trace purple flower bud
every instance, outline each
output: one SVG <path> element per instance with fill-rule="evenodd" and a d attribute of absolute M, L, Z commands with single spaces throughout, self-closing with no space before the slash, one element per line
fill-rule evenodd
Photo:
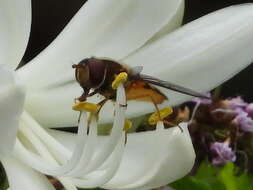
<path fill-rule="evenodd" d="M 226 108 L 232 109 L 236 109 L 241 108 L 239 109 L 246 107 L 247 105 L 246 101 L 245 103 L 244 100 L 239 96 L 231 99 L 229 99 L 225 100 L 226 103 L 224 104 L 228 107 Z"/>
<path fill-rule="evenodd" d="M 226 142 L 220 143 L 221 142 L 216 142 L 211 144 L 210 149 L 214 156 L 214 158 L 212 160 L 212 164 L 218 166 L 216 165 L 221 165 L 225 164 L 225 163 L 230 161 L 234 162 L 236 160 L 236 156 L 235 154 L 229 146 L 230 145 Z"/>
<path fill-rule="evenodd" d="M 249 117 L 248 113 L 247 113 L 243 111 L 239 113 L 238 111 L 238 114 L 233 121 L 233 122 L 237 124 L 242 131 L 247 132 L 253 132 L 253 122 L 252 118 Z"/>
<path fill-rule="evenodd" d="M 249 115 L 252 119 L 253 117 L 253 103 L 252 103 L 248 104 L 248 105 L 245 110 Z"/>

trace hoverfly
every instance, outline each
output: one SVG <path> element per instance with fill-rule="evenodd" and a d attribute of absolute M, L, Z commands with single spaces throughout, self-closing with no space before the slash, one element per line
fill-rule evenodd
<path fill-rule="evenodd" d="M 83 94 L 77 99 L 81 102 L 86 100 L 87 98 L 96 94 L 99 94 L 105 97 L 104 103 L 108 100 L 115 100 L 116 96 L 116 92 L 111 85 L 113 81 L 118 74 L 125 71 L 128 75 L 128 79 L 124 86 L 125 87 L 127 100 L 147 101 L 155 104 L 155 106 L 162 103 L 169 98 L 165 95 L 159 90 L 154 86 L 159 86 L 165 88 L 195 97 L 209 98 L 205 95 L 190 89 L 165 81 L 156 78 L 145 74 L 141 74 L 142 67 L 137 67 L 131 68 L 112 60 L 108 59 L 91 57 L 84 59 L 77 64 L 71 65 L 75 70 L 75 76 L 77 81 L 83 89 Z"/>

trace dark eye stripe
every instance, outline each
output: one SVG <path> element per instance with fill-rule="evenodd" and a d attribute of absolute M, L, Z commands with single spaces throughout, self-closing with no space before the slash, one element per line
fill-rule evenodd
<path fill-rule="evenodd" d="M 80 74 L 79 69 L 76 69 L 76 79 L 79 83 L 80 81 Z"/>

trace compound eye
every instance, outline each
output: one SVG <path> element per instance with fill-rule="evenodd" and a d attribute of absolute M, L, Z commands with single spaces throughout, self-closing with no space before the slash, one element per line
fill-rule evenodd
<path fill-rule="evenodd" d="M 89 68 L 86 64 L 86 66 L 78 67 L 76 70 L 76 79 L 80 84 L 82 86 L 87 86 L 89 83 L 90 74 L 89 72 Z"/>
<path fill-rule="evenodd" d="M 94 88 L 97 88 L 101 86 L 105 79 L 106 70 L 106 66 L 104 62 L 101 60 L 92 58 L 94 59 L 90 60 L 88 65 L 89 67 L 90 76 L 90 80 L 94 86 Z"/>
<path fill-rule="evenodd" d="M 95 89 L 100 87 L 103 83 L 105 79 L 106 70 L 106 66 L 104 62 L 102 60 L 95 58 L 87 58 L 80 61 L 76 66 L 75 64 L 76 72 L 76 79 L 80 84 L 83 87 L 93 88 Z"/>
<path fill-rule="evenodd" d="M 88 58 L 84 58 L 86 59 L 81 60 L 78 64 L 80 67 L 85 66 L 88 64 L 90 59 Z"/>

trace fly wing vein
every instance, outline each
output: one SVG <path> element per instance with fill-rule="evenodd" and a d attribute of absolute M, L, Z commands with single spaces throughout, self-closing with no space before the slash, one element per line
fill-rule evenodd
<path fill-rule="evenodd" d="M 181 85 L 174 84 L 170 82 L 164 81 L 148 75 L 140 74 L 140 79 L 154 85 L 162 87 L 175 91 L 185 94 L 190 95 L 196 97 L 205 98 L 210 98 L 205 95 L 205 94 L 200 93 L 188 88 L 180 86 Z"/>

